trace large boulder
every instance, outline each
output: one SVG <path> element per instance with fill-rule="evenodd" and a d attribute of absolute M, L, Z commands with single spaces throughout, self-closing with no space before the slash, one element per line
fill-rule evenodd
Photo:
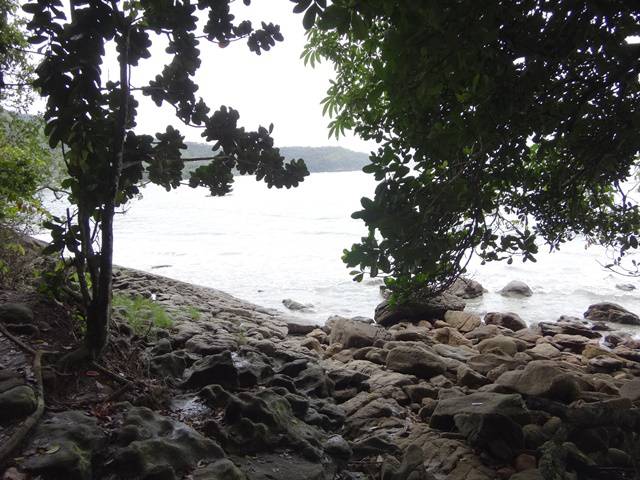
<path fill-rule="evenodd" d="M 130 407 L 124 414 L 120 428 L 115 433 L 116 442 L 119 446 L 114 455 L 115 461 L 111 467 L 120 478 L 160 478 L 170 480 L 183 478 L 183 474 L 199 465 L 224 458 L 225 454 L 218 444 L 184 424 L 161 415 L 145 407 Z"/>
<path fill-rule="evenodd" d="M 452 310 L 459 311 L 463 310 L 465 306 L 465 302 L 458 297 L 448 293 L 444 293 L 434 297 L 430 297 L 420 292 L 415 294 L 406 302 L 402 304 L 393 306 L 386 300 L 379 304 L 376 308 L 374 318 L 377 323 L 384 326 L 390 326 L 405 320 L 413 321 L 442 319 L 447 311 Z"/>
<path fill-rule="evenodd" d="M 5 303 L 0 306 L 0 322 L 8 324 L 32 324 L 34 321 L 34 315 L 32 310 L 26 305 L 18 303 Z"/>
<path fill-rule="evenodd" d="M 479 316 L 473 313 L 460 311 L 448 310 L 444 316 L 444 321 L 452 327 L 464 334 L 470 332 L 481 325 L 481 320 Z"/>
<path fill-rule="evenodd" d="M 634 325 L 640 325 L 640 317 L 617 304 L 608 302 L 606 302 L 590 305 L 584 315 L 584 317 L 589 320 L 594 322 L 601 321 Z"/>
<path fill-rule="evenodd" d="M 437 375 L 444 373 L 446 369 L 446 365 L 441 357 L 427 347 L 423 347 L 416 345 L 406 345 L 404 346 L 398 346 L 392 349 L 387 356 L 386 365 L 389 370 L 412 375 L 422 378 L 429 379 Z"/>
<path fill-rule="evenodd" d="M 515 331 L 521 330 L 527 328 L 527 325 L 521 318 L 518 314 L 510 312 L 504 313 L 490 312 L 485 315 L 484 320 L 485 324 L 498 325 L 509 329 Z"/>
<path fill-rule="evenodd" d="M 25 417 L 35 411 L 37 402 L 35 394 L 32 388 L 26 385 L 19 385 L 8 389 L 0 393 L 0 423 L 4 424 L 9 422 L 18 420 Z"/>
<path fill-rule="evenodd" d="M 218 384 L 230 387 L 238 387 L 238 371 L 235 365 L 230 352 L 226 351 L 217 355 L 209 355 L 195 362 L 186 373 L 186 379 L 182 385 L 185 388 L 199 389 L 210 384 Z"/>
<path fill-rule="evenodd" d="M 343 348 L 359 348 L 373 345 L 376 340 L 381 339 L 386 339 L 389 335 L 385 329 L 379 326 L 368 324 L 360 321 L 356 321 L 349 319 L 343 318 L 336 321 L 331 328 L 330 341 L 331 344 L 339 343 L 343 345 Z"/>
<path fill-rule="evenodd" d="M 490 392 L 476 392 L 469 395 L 461 396 L 453 396 L 438 400 L 437 406 L 430 419 L 430 426 L 436 429 L 449 431 L 453 429 L 456 423 L 454 417 L 459 414 L 484 416 L 489 415 L 501 415 L 519 424 L 526 424 L 531 417 L 520 394 L 506 394 Z"/>
<path fill-rule="evenodd" d="M 523 297 L 523 296 L 530 297 L 533 293 L 530 287 L 525 283 L 521 281 L 513 280 L 515 281 L 511 281 L 500 290 L 499 293 L 504 296 Z"/>
<path fill-rule="evenodd" d="M 485 290 L 483 286 L 478 282 L 474 280 L 466 278 L 460 277 L 448 288 L 447 292 L 458 297 L 465 299 L 471 299 L 476 298 L 482 296 Z"/>
<path fill-rule="evenodd" d="M 568 403 L 578 398 L 582 388 L 586 383 L 576 376 L 553 361 L 545 360 L 535 360 L 528 363 L 523 370 L 509 371 L 502 374 L 495 383 L 511 390 L 525 395 L 543 397 Z"/>
<path fill-rule="evenodd" d="M 57 413 L 47 418 L 39 424 L 29 443 L 29 449 L 39 452 L 27 458 L 21 468 L 41 478 L 62 478 L 72 480 L 89 480 L 96 478 L 95 473 L 96 466 L 95 457 L 106 444 L 106 437 L 97 423 L 96 419 L 83 412 L 74 410 Z"/>

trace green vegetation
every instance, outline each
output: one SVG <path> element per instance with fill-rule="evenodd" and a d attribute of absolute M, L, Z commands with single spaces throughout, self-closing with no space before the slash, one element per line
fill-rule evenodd
<path fill-rule="evenodd" d="M 284 39 L 277 25 L 264 23 L 256 30 L 249 21 L 237 22 L 229 7 L 230 0 L 192 2 L 72 2 L 66 7 L 58 0 L 40 0 L 22 7 L 28 18 L 31 49 L 41 49 L 45 56 L 36 70 L 34 86 L 46 100 L 45 131 L 51 148 L 62 147 L 67 176 L 61 183 L 74 207 L 65 218 L 53 218 L 47 225 L 54 239 L 45 252 L 62 254 L 66 251 L 71 253 L 80 284 L 80 303 L 87 321 L 84 345 L 63 361 L 68 364 L 82 359 L 99 357 L 107 344 L 112 290 L 113 223 L 115 211 L 138 193 L 143 176 L 170 191 L 181 184 L 183 167 L 189 160 L 180 154 L 187 148 L 179 131 L 172 125 L 153 136 L 136 133 L 137 101 L 131 92 L 139 90 L 157 105 L 169 107 L 179 123 L 201 129 L 203 139 L 211 145 L 207 163 L 190 173 L 189 186 L 207 186 L 213 195 L 222 196 L 231 190 L 234 169 L 243 174 L 252 174 L 272 187 L 295 187 L 309 174 L 302 159 L 286 163 L 271 138 L 272 127 L 248 131 L 238 126 L 239 112 L 225 105 L 212 112 L 203 98 L 198 98 L 194 77 L 200 65 L 200 44 L 204 42 L 224 47 L 233 41 L 245 39 L 250 50 L 259 55 Z M 131 85 L 131 77 L 142 61 L 150 57 L 153 42 L 167 43 L 168 62 L 147 85 Z M 113 42 L 118 53 L 118 72 L 114 80 L 107 82 L 103 76 L 105 46 Z"/>
<path fill-rule="evenodd" d="M 119 294 L 113 295 L 113 309 L 119 312 L 133 330 L 135 334 L 142 336 L 148 334 L 152 327 L 166 329 L 172 327 L 173 323 L 170 317 L 162 306 L 150 299 L 139 296 L 131 297 Z"/>
<path fill-rule="evenodd" d="M 345 252 L 344 259 L 358 280 L 366 273 L 386 275 L 386 284 L 397 293 L 407 293 L 424 286 L 432 294 L 442 291 L 463 271 L 471 255 L 477 254 L 485 261 L 534 261 L 540 242 L 553 251 L 577 235 L 585 235 L 588 242 L 618 249 L 613 267 L 619 266 L 638 245 L 640 210 L 628 193 L 625 180 L 638 171 L 640 105 L 639 54 L 640 8 L 634 2 L 505 1 L 407 2 L 335 0 L 328 8 L 322 0 L 295 0 L 298 11 L 305 11 L 305 26 L 311 29 L 303 61 L 313 64 L 323 58 L 333 63 L 337 72 L 324 101 L 326 113 L 331 116 L 330 133 L 338 135 L 351 128 L 364 139 L 377 141 L 378 147 L 366 169 L 379 183 L 373 198 L 362 198 L 362 209 L 352 216 L 366 223 L 369 234 Z"/>
<path fill-rule="evenodd" d="M 32 70 L 25 51 L 28 44 L 23 32 L 24 21 L 16 16 L 18 3 L 11 0 L 0 0 L 0 287 L 15 287 L 30 278 L 29 272 L 31 259 L 27 256 L 21 242 L 23 234 L 30 233 L 30 226 L 37 220 L 42 212 L 41 206 L 37 193 L 47 177 L 51 155 L 43 143 L 41 124 L 39 119 L 23 114 L 31 101 L 31 91 L 28 84 Z"/>
<path fill-rule="evenodd" d="M 185 309 L 187 314 L 192 320 L 197 321 L 201 319 L 202 315 L 202 314 L 199 309 L 193 306 L 190 306 Z"/>

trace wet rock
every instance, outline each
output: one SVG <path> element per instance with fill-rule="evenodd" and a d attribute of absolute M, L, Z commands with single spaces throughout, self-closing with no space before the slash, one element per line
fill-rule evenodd
<path fill-rule="evenodd" d="M 439 400 L 436 408 L 431 418 L 430 427 L 441 430 L 452 430 L 455 425 L 455 416 L 460 414 L 486 416 L 484 415 L 501 415 L 512 420 L 517 423 L 525 423 L 529 418 L 529 413 L 520 395 L 516 394 L 505 394 L 485 392 L 477 392 L 464 396 L 451 397 Z"/>
<path fill-rule="evenodd" d="M 527 328 L 527 324 L 522 320 L 520 316 L 515 313 L 509 312 L 505 313 L 492 312 L 485 314 L 484 320 L 485 324 L 492 325 L 496 325 L 504 327 L 509 329 L 515 331 L 521 330 Z"/>
<path fill-rule="evenodd" d="M 466 278 L 461 277 L 455 280 L 455 281 L 447 291 L 449 293 L 458 297 L 465 299 L 469 299 L 476 298 L 482 296 L 485 290 L 483 286 L 478 282 L 474 280 Z"/>
<path fill-rule="evenodd" d="M 4 424 L 22 419 L 35 411 L 37 403 L 36 397 L 32 388 L 26 385 L 19 385 L 8 389 L 0 394 L 0 423 Z"/>
<path fill-rule="evenodd" d="M 308 337 L 310 338 L 305 338 L 300 344 L 300 346 L 309 350 L 316 353 L 320 354 L 324 353 L 324 351 L 320 342 L 320 341 L 315 338 Z"/>
<path fill-rule="evenodd" d="M 609 356 L 600 355 L 589 359 L 588 364 L 590 371 L 601 372 L 614 372 L 619 370 L 625 366 L 625 362 L 620 359 Z"/>
<path fill-rule="evenodd" d="M 249 387 L 257 385 L 273 374 L 273 369 L 265 356 L 257 352 L 243 348 L 240 352 L 231 354 L 232 361 L 237 372 L 238 383 L 240 387 Z"/>
<path fill-rule="evenodd" d="M 34 323 L 34 315 L 32 310 L 27 305 L 19 303 L 5 303 L 0 306 L 0 322 L 7 324 L 30 324 Z"/>
<path fill-rule="evenodd" d="M 302 319 L 291 318 L 287 318 L 287 329 L 289 335 L 307 335 L 320 327 L 316 324 L 311 322 L 306 322 Z"/>
<path fill-rule="evenodd" d="M 388 333 L 385 329 L 378 326 L 368 324 L 361 322 L 348 319 L 340 319 L 335 322 L 331 329 L 330 340 L 331 344 L 339 343 L 343 345 L 343 348 L 358 348 L 370 346 L 378 339 L 384 339 L 388 337 Z"/>
<path fill-rule="evenodd" d="M 376 307 L 374 318 L 377 323 L 383 326 L 390 326 L 399 322 L 407 320 L 411 321 L 436 319 L 444 317 L 445 312 L 452 310 L 463 310 L 465 305 L 464 301 L 457 297 L 447 293 L 431 298 L 422 293 L 419 293 L 412 296 L 406 303 L 395 306 L 391 306 L 388 301 L 384 301 Z"/>
<path fill-rule="evenodd" d="M 535 360 L 527 364 L 523 370 L 510 371 L 503 374 L 497 379 L 495 383 L 508 388 L 516 392 L 527 395 L 543 397 L 568 403 L 579 397 L 582 383 L 573 375 L 568 372 L 552 361 L 540 360 Z"/>
<path fill-rule="evenodd" d="M 182 388 L 199 389 L 210 384 L 218 384 L 227 387 L 238 387 L 238 372 L 235 366 L 230 352 L 229 351 L 215 355 L 209 355 L 195 362 L 186 373 L 186 380 L 182 383 Z"/>
<path fill-rule="evenodd" d="M 423 348 L 418 346 L 407 345 L 397 347 L 392 349 L 387 356 L 386 363 L 387 368 L 396 372 L 405 373 L 427 379 L 445 372 L 446 366 L 441 357 L 426 347 Z"/>
<path fill-rule="evenodd" d="M 504 296 L 525 297 L 530 297 L 533 293 L 530 287 L 525 283 L 521 281 L 514 280 L 510 282 L 501 289 L 499 293 Z"/>
<path fill-rule="evenodd" d="M 473 330 L 481 325 L 481 320 L 478 315 L 468 312 L 449 310 L 444 314 L 444 321 L 449 325 L 464 334 Z"/>
<path fill-rule="evenodd" d="M 636 289 L 636 287 L 634 284 L 630 283 L 623 283 L 621 284 L 616 284 L 615 287 L 620 290 L 623 291 L 628 292 L 632 291 Z"/>
<path fill-rule="evenodd" d="M 87 415 L 83 412 L 71 410 L 55 414 L 41 422 L 38 426 L 29 444 L 28 449 L 41 452 L 27 458 L 21 466 L 22 469 L 35 475 L 40 475 L 44 478 L 61 478 L 73 480 L 90 480 L 94 478 L 94 472 L 96 467 L 95 460 L 96 455 L 105 445 L 106 437 L 97 424 L 96 419 Z"/>
<path fill-rule="evenodd" d="M 281 301 L 283 305 L 290 310 L 297 311 L 307 311 L 313 309 L 313 305 L 311 304 L 303 304 L 300 302 L 290 299 L 285 299 Z"/>
<path fill-rule="evenodd" d="M 584 314 L 585 318 L 592 321 L 608 322 L 635 325 L 640 325 L 640 317 L 617 304 L 608 302 L 604 302 L 589 306 L 587 310 Z"/>
<path fill-rule="evenodd" d="M 498 326 L 494 325 L 480 325 L 469 332 L 465 334 L 465 337 L 471 340 L 481 341 L 488 338 L 492 338 L 503 333 Z"/>

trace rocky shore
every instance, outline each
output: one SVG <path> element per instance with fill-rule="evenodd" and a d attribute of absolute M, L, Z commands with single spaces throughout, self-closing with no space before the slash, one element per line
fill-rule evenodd
<path fill-rule="evenodd" d="M 400 310 L 383 303 L 373 319 L 332 317 L 322 327 L 314 327 L 214 290 L 128 269 L 116 271 L 114 290 L 120 294 L 153 298 L 173 319 L 173 327 L 150 332 L 158 339 L 147 347 L 139 361 L 171 391 L 167 407 L 152 410 L 131 399 L 110 405 L 108 409 L 49 410 L 3 478 L 10 480 L 33 478 L 87 479 L 302 480 L 358 479 L 407 480 L 448 479 L 638 479 L 640 455 L 640 342 L 615 331 L 615 322 L 640 322 L 637 316 L 613 304 L 592 305 L 582 319 L 564 317 L 529 328 L 515 313 L 493 312 L 483 318 L 463 310 L 467 286 L 434 301 L 419 299 Z M 33 388 L 15 373 L 12 365 L 0 365 L 0 422 L 18 421 L 36 408 Z M 0 322 L 14 327 L 34 321 L 28 306 L 0 305 Z M 116 312 L 115 319 L 122 331 L 127 331 Z"/>

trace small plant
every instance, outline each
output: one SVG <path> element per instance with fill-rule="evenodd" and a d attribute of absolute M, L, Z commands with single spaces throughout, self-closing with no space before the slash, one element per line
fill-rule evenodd
<path fill-rule="evenodd" d="M 162 306 L 150 299 L 139 296 L 131 297 L 124 295 L 114 295 L 112 303 L 113 307 L 127 322 L 137 335 L 145 335 L 154 327 L 166 329 L 171 327 L 173 323 L 170 317 Z"/>
<path fill-rule="evenodd" d="M 189 306 L 185 309 L 187 314 L 192 320 L 197 321 L 202 317 L 202 313 L 195 307 L 193 306 Z"/>

